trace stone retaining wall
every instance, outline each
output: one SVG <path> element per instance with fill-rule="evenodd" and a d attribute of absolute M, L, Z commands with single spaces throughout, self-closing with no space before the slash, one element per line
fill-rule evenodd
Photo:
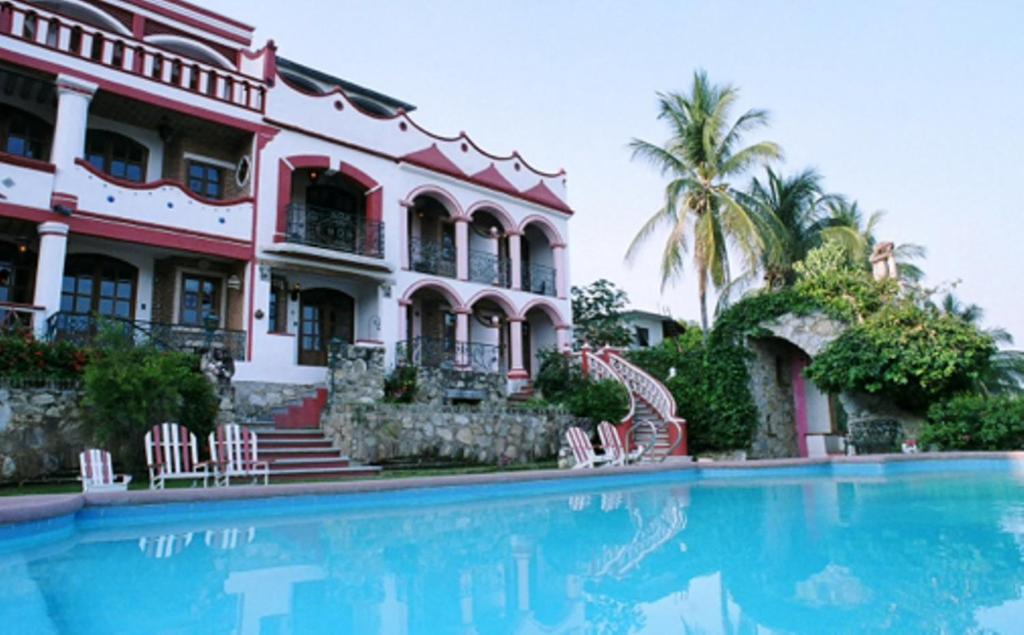
<path fill-rule="evenodd" d="M 79 403 L 79 391 L 73 387 L 56 386 L 33 388 L 0 387 L 0 482 L 33 480 L 63 472 L 77 471 L 77 455 L 84 447 L 85 441 L 81 426 Z"/>
<path fill-rule="evenodd" d="M 388 459 L 417 456 L 433 456 L 474 461 L 489 464 L 524 463 L 556 457 L 566 428 L 574 424 L 575 417 L 558 409 L 531 409 L 511 407 L 467 407 L 426 404 L 337 404 L 322 420 L 323 431 L 354 460 L 371 463 Z"/>

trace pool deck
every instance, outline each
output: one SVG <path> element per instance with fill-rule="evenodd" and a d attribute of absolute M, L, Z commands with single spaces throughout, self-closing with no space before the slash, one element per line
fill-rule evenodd
<path fill-rule="evenodd" d="M 696 470 L 792 468 L 836 464 L 840 465 L 877 464 L 904 462 L 969 460 L 986 459 L 1024 461 L 1024 452 L 951 452 L 946 453 L 894 454 L 826 457 L 817 459 L 783 459 L 701 462 L 672 462 L 580 470 L 558 469 L 513 471 L 476 474 L 333 482 L 284 484 L 265 486 L 243 486 L 71 494 L 32 495 L 0 497 L 0 525 L 42 520 L 73 514 L 84 507 L 98 507 L 273 498 L 281 497 L 379 492 L 425 488 L 512 483 L 655 473 Z"/>

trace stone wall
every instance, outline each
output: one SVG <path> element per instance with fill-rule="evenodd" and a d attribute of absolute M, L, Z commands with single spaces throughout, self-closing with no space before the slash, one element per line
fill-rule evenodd
<path fill-rule="evenodd" d="M 417 390 L 416 401 L 421 403 L 444 404 L 465 400 L 497 404 L 504 403 L 506 398 L 507 380 L 503 374 L 477 372 L 439 368 L 417 368 Z"/>
<path fill-rule="evenodd" d="M 346 347 L 340 351 L 330 381 L 330 386 L 332 403 L 344 403 L 369 404 L 382 400 L 384 396 L 385 364 L 385 349 L 381 346 L 357 345 Z"/>
<path fill-rule="evenodd" d="M 418 456 L 434 456 L 492 464 L 525 463 L 557 456 L 564 430 L 575 423 L 575 418 L 559 409 L 532 409 L 497 406 L 442 406 L 434 404 L 382 404 L 336 404 L 322 420 L 323 430 L 344 452 L 357 461 L 372 463 L 389 459 Z"/>
<path fill-rule="evenodd" d="M 232 383 L 229 395 L 221 394 L 221 413 L 220 420 L 242 423 L 267 417 L 273 409 L 278 408 L 290 403 L 299 401 L 315 392 L 316 386 L 310 385 L 286 384 L 263 382 L 239 381 Z"/>
<path fill-rule="evenodd" d="M 35 388 L 18 388 L 0 385 L 0 482 L 33 480 L 63 472 L 77 471 L 77 455 L 84 448 L 85 440 L 82 432 L 79 405 L 79 392 L 75 389 L 56 386 Z"/>
<path fill-rule="evenodd" d="M 748 340 L 748 348 L 754 354 L 748 365 L 751 394 L 760 414 L 750 449 L 751 458 L 778 458 L 799 456 L 795 420 L 795 410 L 792 394 L 790 360 L 793 350 L 792 346 L 778 340 L 762 338 Z"/>

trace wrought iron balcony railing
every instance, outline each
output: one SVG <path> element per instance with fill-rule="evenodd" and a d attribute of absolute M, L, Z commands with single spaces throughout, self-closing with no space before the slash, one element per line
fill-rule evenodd
<path fill-rule="evenodd" d="M 384 223 L 379 221 L 369 221 L 362 217 L 331 209 L 296 203 L 288 206 L 288 220 L 285 240 L 289 242 L 374 258 L 384 258 L 384 245 L 385 231 Z"/>
<path fill-rule="evenodd" d="M 509 259 L 492 253 L 473 250 L 469 251 L 469 278 L 473 281 L 506 288 L 511 287 L 511 263 Z"/>
<path fill-rule="evenodd" d="M 522 287 L 524 291 L 547 296 L 556 296 L 556 276 L 554 268 L 537 264 L 528 264 L 522 268 Z"/>
<path fill-rule="evenodd" d="M 66 341 L 81 346 L 89 346 L 104 328 L 118 330 L 137 344 L 151 344 L 163 350 L 173 350 L 195 354 L 210 348 L 228 350 L 234 360 L 244 361 L 246 356 L 246 332 L 241 330 L 209 329 L 199 326 L 176 325 L 120 318 L 58 312 L 47 320 L 47 338 L 52 341 Z"/>
<path fill-rule="evenodd" d="M 457 370 L 470 370 L 476 372 L 501 374 L 505 370 L 501 346 L 476 342 L 458 342 L 450 339 L 426 337 L 421 336 L 408 341 L 397 342 L 396 358 L 397 364 L 428 368 L 443 368 Z"/>
<path fill-rule="evenodd" d="M 35 321 L 42 318 L 42 308 L 14 303 L 0 302 L 0 334 L 18 334 L 31 333 Z"/>
<path fill-rule="evenodd" d="M 447 243 L 415 238 L 411 238 L 409 242 L 410 258 L 410 265 L 412 270 L 424 273 L 429 273 L 449 277 L 456 277 L 456 251 L 454 245 Z"/>

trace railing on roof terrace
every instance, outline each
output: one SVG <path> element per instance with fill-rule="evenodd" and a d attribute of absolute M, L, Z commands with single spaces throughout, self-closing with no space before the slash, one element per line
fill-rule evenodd
<path fill-rule="evenodd" d="M 556 296 L 556 271 L 554 268 L 537 264 L 529 264 L 522 269 L 522 286 L 523 290 L 532 293 L 548 296 Z"/>
<path fill-rule="evenodd" d="M 398 365 L 404 365 L 427 368 L 439 368 L 471 371 L 492 374 L 501 374 L 505 372 L 502 349 L 496 345 L 474 342 L 459 342 L 446 338 L 437 338 L 420 336 L 408 341 L 397 342 L 396 361 Z"/>
<path fill-rule="evenodd" d="M 456 253 L 454 245 L 449 243 L 412 237 L 409 241 L 410 263 L 414 271 L 450 277 L 456 277 Z"/>
<path fill-rule="evenodd" d="M 0 32 L 33 44 L 130 74 L 182 89 L 191 93 L 258 112 L 263 112 L 266 89 L 260 81 L 242 74 L 197 61 L 148 44 L 129 36 L 115 33 L 18 1 L 0 3 L 5 19 L 0 19 Z"/>
<path fill-rule="evenodd" d="M 288 206 L 288 219 L 286 237 L 287 242 L 305 245 L 375 258 L 384 258 L 384 223 L 379 221 L 371 221 L 336 210 L 302 204 L 294 203 Z"/>
<path fill-rule="evenodd" d="M 226 349 L 235 360 L 246 360 L 246 332 L 241 330 L 217 329 L 210 330 L 200 326 L 177 325 L 119 318 L 58 312 L 47 320 L 47 338 L 51 341 L 67 341 L 83 347 L 91 344 L 104 327 L 118 329 L 137 344 L 152 344 L 163 350 L 173 350 L 191 353 L 198 353 L 209 348 Z"/>
<path fill-rule="evenodd" d="M 499 257 L 497 254 L 475 250 L 469 250 L 469 277 L 471 281 L 507 288 L 511 286 L 511 261 L 506 257 Z"/>

